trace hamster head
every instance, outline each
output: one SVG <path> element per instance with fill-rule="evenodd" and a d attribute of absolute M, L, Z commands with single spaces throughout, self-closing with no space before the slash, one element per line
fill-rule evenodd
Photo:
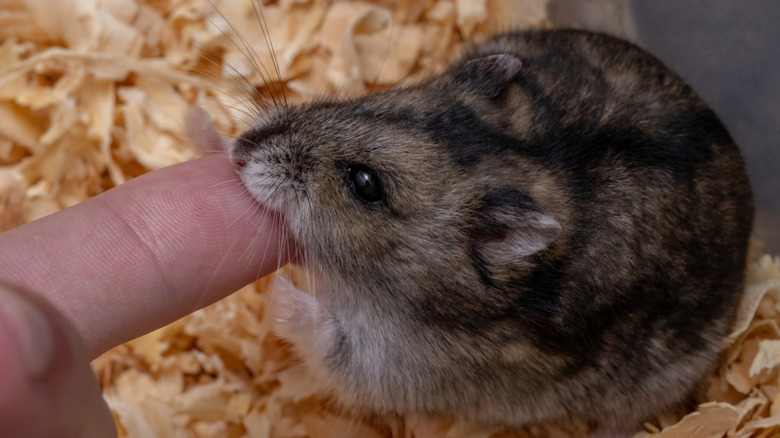
<path fill-rule="evenodd" d="M 472 285 L 480 271 L 456 272 L 455 266 L 473 265 L 475 239 L 485 243 L 478 251 L 498 264 L 507 264 L 511 259 L 537 252 L 553 240 L 561 227 L 526 193 L 514 189 L 513 177 L 498 169 L 507 167 L 496 160 L 480 156 L 485 152 L 475 148 L 469 156 L 455 154 L 441 144 L 442 131 L 471 132 L 473 136 L 486 128 L 456 95 L 480 98 L 482 94 L 493 92 L 511 77 L 511 69 L 520 68 L 517 58 L 507 57 L 504 65 L 496 68 L 495 60 L 473 64 L 465 69 L 495 68 L 494 86 L 467 76 L 478 72 L 465 71 L 465 76 L 438 83 L 430 83 L 345 102 L 320 102 L 276 110 L 235 140 L 230 154 L 247 188 L 258 201 L 284 216 L 305 255 L 305 263 L 330 278 L 337 278 L 338 287 L 370 291 L 375 284 L 394 284 L 411 294 L 420 293 L 419 284 L 446 271 L 465 285 Z M 521 241 L 522 249 L 507 244 L 513 241 Z M 473 90 L 468 88 L 470 83 L 479 84 Z M 475 162 L 464 167 L 463 160 Z"/>
<path fill-rule="evenodd" d="M 357 110 L 340 104 L 321 103 L 284 111 L 267 123 L 254 128 L 236 140 L 231 157 L 240 168 L 241 177 L 246 186 L 259 202 L 279 212 L 286 220 L 296 240 L 304 252 L 304 263 L 329 275 L 361 282 L 387 270 L 388 259 L 420 237 L 413 229 L 413 224 L 423 221 L 426 214 L 443 214 L 447 201 L 442 199 L 442 189 L 452 177 L 437 164 L 437 152 L 403 133 L 395 131 L 370 117 L 360 120 L 348 114 Z"/>

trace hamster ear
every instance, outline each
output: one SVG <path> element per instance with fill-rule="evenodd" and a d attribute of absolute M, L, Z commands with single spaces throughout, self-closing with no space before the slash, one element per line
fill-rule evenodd
<path fill-rule="evenodd" d="M 497 54 L 482 57 L 470 60 L 458 69 L 455 77 L 466 84 L 472 89 L 481 95 L 490 98 L 496 97 L 511 81 L 520 70 L 523 62 L 515 56 L 508 54 Z"/>
<path fill-rule="evenodd" d="M 472 236 L 477 250 L 483 261 L 492 266 L 506 266 L 545 249 L 557 238 L 561 229 L 560 224 L 546 213 L 536 202 L 526 195 L 514 189 L 501 189 L 491 192 L 483 198 L 483 204 L 479 212 L 480 216 Z"/>

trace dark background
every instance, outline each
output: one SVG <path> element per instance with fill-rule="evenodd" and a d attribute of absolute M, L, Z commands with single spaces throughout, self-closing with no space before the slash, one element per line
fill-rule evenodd
<path fill-rule="evenodd" d="M 723 0 L 552 0 L 548 9 L 555 27 L 571 26 L 609 32 L 633 40 L 657 56 L 692 85 L 720 116 L 741 148 L 746 159 L 755 195 L 757 213 L 754 235 L 764 241 L 766 250 L 780 255 L 780 0 L 729 1 Z"/>

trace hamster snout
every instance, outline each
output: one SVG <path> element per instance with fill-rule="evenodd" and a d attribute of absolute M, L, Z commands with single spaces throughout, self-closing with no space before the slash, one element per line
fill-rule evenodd
<path fill-rule="evenodd" d="M 718 118 L 685 83 L 653 57 L 632 44 L 605 35 L 578 31 L 532 31 L 499 35 L 475 47 L 440 74 L 422 83 L 356 99 L 312 102 L 295 107 L 274 109 L 233 143 L 230 156 L 248 190 L 260 202 L 281 213 L 304 252 L 302 260 L 317 280 L 310 295 L 281 280 L 271 303 L 279 334 L 292 342 L 313 370 L 329 382 L 342 401 L 382 413 L 435 413 L 500 424 L 521 425 L 546 420 L 575 419 L 594 423 L 607 430 L 630 431 L 649 419 L 690 402 L 713 365 L 731 325 L 742 288 L 746 250 L 752 222 L 752 197 L 741 154 Z"/>

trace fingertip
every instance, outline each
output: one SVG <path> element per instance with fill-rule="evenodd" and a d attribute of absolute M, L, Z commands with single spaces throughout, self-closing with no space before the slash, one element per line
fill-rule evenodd
<path fill-rule="evenodd" d="M 151 172 L 82 203 L 0 235 L 0 245 L 6 253 L 15 255 L 0 262 L 0 276 L 40 291 L 75 324 L 90 354 L 94 357 L 114 346 L 155 329 L 222 298 L 286 263 L 296 248 L 282 220 L 252 198 L 241 182 L 226 154 L 217 154 Z"/>

